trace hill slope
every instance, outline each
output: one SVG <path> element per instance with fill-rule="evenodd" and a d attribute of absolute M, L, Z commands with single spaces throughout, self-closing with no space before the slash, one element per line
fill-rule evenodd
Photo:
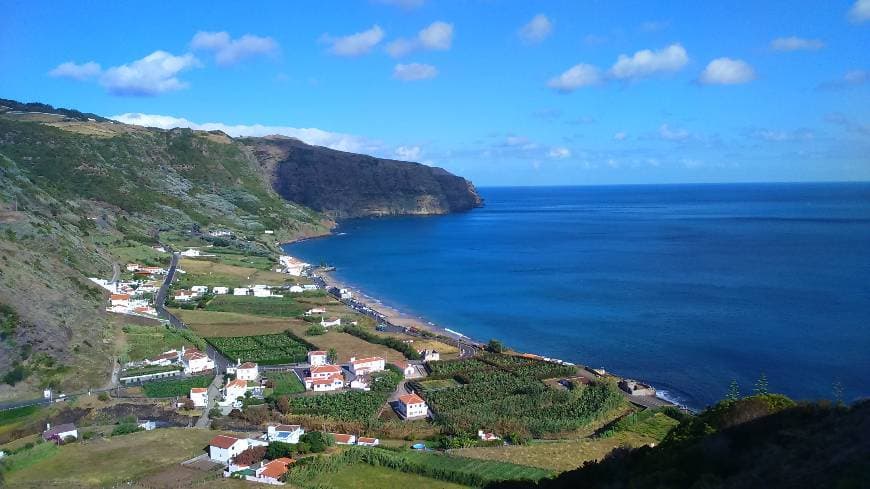
<path fill-rule="evenodd" d="M 295 139 L 283 137 L 246 138 L 242 142 L 250 147 L 260 162 L 264 172 L 271 178 L 274 189 L 285 198 L 325 213 L 334 218 L 348 218 L 370 216 L 443 214 L 471 209 L 482 205 L 482 200 L 471 183 L 442 169 L 415 163 L 378 158 L 309 145 Z"/>

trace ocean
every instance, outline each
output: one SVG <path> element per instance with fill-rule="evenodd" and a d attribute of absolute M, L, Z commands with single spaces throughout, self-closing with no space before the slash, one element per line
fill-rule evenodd
<path fill-rule="evenodd" d="M 359 219 L 342 222 L 333 236 L 285 245 L 287 253 L 313 263 L 325 262 L 338 268 L 334 276 L 397 308 L 482 341 L 497 337 L 512 348 L 607 370 L 651 383 L 665 396 L 697 410 L 722 398 L 735 378 L 744 394 L 751 393 L 757 379 L 764 373 L 770 389 L 801 399 L 834 398 L 840 390 L 845 401 L 870 394 L 870 183 L 816 184 L 739 184 L 492 188 L 478 189 L 487 202 L 483 208 L 448 216 Z"/>

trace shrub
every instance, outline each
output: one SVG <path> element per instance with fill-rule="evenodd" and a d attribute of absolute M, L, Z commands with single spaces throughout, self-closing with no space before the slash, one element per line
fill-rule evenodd
<path fill-rule="evenodd" d="M 104 402 L 109 401 L 110 397 L 108 393 L 106 392 L 101 392 L 97 397 L 99 398 L 97 399 Z"/>
<path fill-rule="evenodd" d="M 112 431 L 110 436 L 116 436 L 128 434 L 137 432 L 145 430 L 141 427 L 140 427 L 133 423 L 124 423 L 116 426 Z"/>
<path fill-rule="evenodd" d="M 316 324 L 309 327 L 306 331 L 306 335 L 311 336 L 323 335 L 327 332 L 326 328 L 318 324 Z"/>

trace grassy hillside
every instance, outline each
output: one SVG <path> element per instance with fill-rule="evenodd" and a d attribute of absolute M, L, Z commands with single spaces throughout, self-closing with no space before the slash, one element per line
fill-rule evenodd
<path fill-rule="evenodd" d="M 258 172 L 250 151 L 224 134 L 177 130 L 165 131 L 124 125 L 72 111 L 60 113 L 45 105 L 31 106 L 0 100 L 0 401 L 37 395 L 47 384 L 66 391 L 105 385 L 120 349 L 118 319 L 103 312 L 103 293 L 88 282 L 86 276 L 112 277 L 112 264 L 134 259 L 148 263 L 167 263 L 170 256 L 152 251 L 151 246 L 161 244 L 179 247 L 217 242 L 228 248 L 264 255 L 277 250 L 276 243 L 299 237 L 324 233 L 332 223 L 310 210 L 282 199 Z M 213 239 L 204 232 L 217 229 L 230 231 L 234 237 Z"/>

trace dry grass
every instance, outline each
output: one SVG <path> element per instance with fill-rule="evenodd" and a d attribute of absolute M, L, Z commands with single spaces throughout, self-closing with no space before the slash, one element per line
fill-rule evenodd
<path fill-rule="evenodd" d="M 215 312 L 199 310 L 182 310 L 178 309 L 173 311 L 177 316 L 197 333 L 204 337 L 220 337 L 254 335 L 278 333 L 285 331 L 293 324 L 307 324 L 300 320 L 288 318 L 267 317 L 225 312 Z"/>
<path fill-rule="evenodd" d="M 180 281 L 194 285 L 226 286 L 232 287 L 255 284 L 274 285 L 281 285 L 294 282 L 290 276 L 281 273 L 231 265 L 209 260 L 182 258 L 179 265 L 187 274 L 181 276 Z"/>
<path fill-rule="evenodd" d="M 300 325 L 291 325 L 288 329 L 320 348 L 327 351 L 331 348 L 335 348 L 339 362 L 347 362 L 352 357 L 380 356 L 391 362 L 404 361 L 404 357 L 401 353 L 381 345 L 372 344 L 349 334 L 330 330 L 326 334 L 317 336 L 305 336 L 305 331 L 308 327 L 307 323 Z"/>

